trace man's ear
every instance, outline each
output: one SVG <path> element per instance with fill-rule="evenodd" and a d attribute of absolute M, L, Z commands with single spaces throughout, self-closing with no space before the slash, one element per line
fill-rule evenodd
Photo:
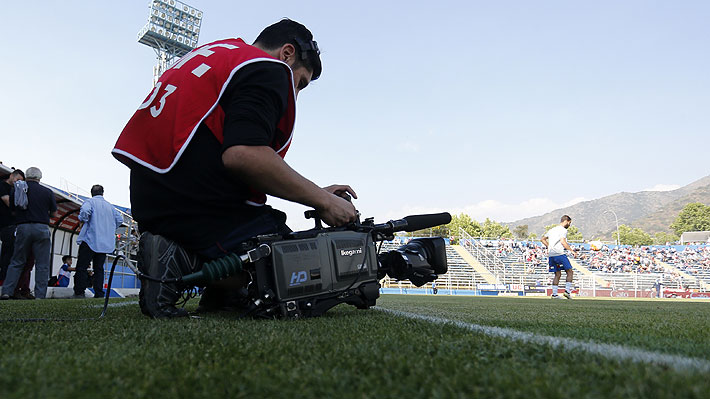
<path fill-rule="evenodd" d="M 291 66 L 296 62 L 296 50 L 293 44 L 289 43 L 285 43 L 279 51 L 279 60 L 283 61 Z"/>

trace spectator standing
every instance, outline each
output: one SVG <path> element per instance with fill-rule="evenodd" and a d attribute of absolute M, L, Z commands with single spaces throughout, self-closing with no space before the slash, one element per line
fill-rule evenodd
<path fill-rule="evenodd" d="M 103 287 L 104 275 L 103 267 L 107 254 L 113 252 L 115 248 L 115 231 L 123 223 L 123 218 L 119 211 L 103 198 L 104 190 L 101 185 L 94 185 L 91 189 L 92 198 L 83 203 L 79 215 L 79 220 L 84 223 L 77 241 L 79 248 L 74 285 L 74 297 L 80 298 L 85 296 L 85 290 L 89 285 L 89 277 L 87 271 L 89 263 L 93 263 L 93 278 L 94 298 L 104 297 Z"/>
<path fill-rule="evenodd" d="M 51 217 L 55 217 L 57 213 L 57 208 L 53 192 L 39 183 L 42 177 L 42 173 L 39 168 L 29 167 L 26 174 L 27 186 L 27 205 L 25 210 L 15 206 L 14 198 L 10 198 L 10 209 L 14 210 L 17 224 L 16 237 L 13 254 L 3 286 L 3 293 L 0 299 L 9 299 L 15 297 L 9 293 L 14 293 L 19 278 L 26 263 L 26 259 L 30 250 L 34 253 L 36 265 L 34 294 L 36 298 L 45 299 L 49 275 L 50 249 L 50 234 L 48 226 Z M 13 197 L 19 194 L 13 191 Z"/>
<path fill-rule="evenodd" d="M 19 180 L 25 180 L 24 172 L 16 168 L 4 181 L 0 182 L 0 241 L 2 241 L 2 246 L 0 250 L 0 285 L 4 281 L 10 261 L 12 257 L 15 239 L 16 222 L 13 213 L 10 208 L 10 195 L 15 182 Z"/>
<path fill-rule="evenodd" d="M 35 265 L 35 260 L 34 255 L 31 248 L 28 248 L 28 253 L 26 259 L 26 261 L 19 278 L 14 292 L 14 299 L 29 299 L 31 300 L 35 298 L 30 289 L 30 282 L 31 272 Z"/>
<path fill-rule="evenodd" d="M 653 285 L 653 287 L 656 291 L 656 298 L 661 298 L 661 286 L 663 285 L 660 280 L 661 279 L 656 279 Z"/>

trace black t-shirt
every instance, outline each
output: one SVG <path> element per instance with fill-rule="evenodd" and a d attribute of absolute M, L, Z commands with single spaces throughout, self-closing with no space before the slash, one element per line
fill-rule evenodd
<path fill-rule="evenodd" d="M 50 219 L 49 215 L 57 210 L 56 201 L 53 192 L 49 189 L 42 186 L 36 181 L 28 181 L 27 184 L 28 187 L 27 192 L 28 206 L 26 210 L 20 209 L 13 206 L 15 200 L 11 196 L 11 206 L 14 210 L 17 224 L 30 223 L 38 223 L 49 224 Z"/>
<path fill-rule="evenodd" d="M 5 203 L 4 201 L 0 200 L 0 229 L 10 225 L 14 224 L 14 218 L 10 209 Z M 0 182 L 0 197 L 6 196 L 10 196 L 12 186 L 4 181 Z M 11 196 L 9 200 L 12 200 Z"/>
<path fill-rule="evenodd" d="M 255 207 L 244 204 L 250 196 L 247 185 L 229 173 L 223 165 L 221 157 L 224 150 L 235 145 L 269 146 L 275 136 L 276 126 L 286 110 L 291 77 L 282 65 L 269 62 L 258 62 L 244 67 L 236 73 L 227 87 L 219 103 L 225 113 L 223 145 L 219 142 L 205 125 L 201 124 L 179 160 L 169 173 L 160 174 L 138 165 L 132 167 L 130 185 L 132 214 L 139 224 L 140 230 L 162 235 L 172 239 L 189 249 L 201 249 L 209 247 L 237 226 L 267 211 L 269 207 Z"/>

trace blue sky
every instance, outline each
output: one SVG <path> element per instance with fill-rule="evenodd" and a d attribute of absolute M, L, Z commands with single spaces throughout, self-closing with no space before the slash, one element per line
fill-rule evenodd
<path fill-rule="evenodd" d="M 299 96 L 296 132 L 286 162 L 319 185 L 342 183 L 351 184 L 361 197 L 354 203 L 364 216 L 374 216 L 379 220 L 430 211 L 467 212 L 480 221 L 487 216 L 503 222 L 540 214 L 562 206 L 619 192 L 675 188 L 709 174 L 707 153 L 710 121 L 710 24 L 709 1 L 534 1 L 342 2 L 308 1 L 230 2 L 197 0 L 187 3 L 205 12 L 199 44 L 228 37 L 241 37 L 250 43 L 264 27 L 287 16 L 310 27 L 323 52 L 324 74 Z M 38 1 L 30 7 L 17 1 L 3 6 L 4 57 L 0 67 L 0 118 L 3 122 L 0 162 L 17 167 L 40 166 L 48 183 L 59 186 L 64 179 L 86 189 L 97 182 L 105 185 L 107 199 L 128 206 L 128 170 L 110 156 L 110 150 L 123 126 L 150 90 L 154 51 L 136 42 L 136 34 L 148 19 L 148 1 Z M 273 202 L 288 212 L 291 226 L 307 227 L 301 217 L 302 207 L 277 201 Z"/>

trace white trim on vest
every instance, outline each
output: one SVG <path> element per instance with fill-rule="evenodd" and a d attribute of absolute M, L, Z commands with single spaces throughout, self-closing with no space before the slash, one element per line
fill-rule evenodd
<path fill-rule="evenodd" d="M 232 70 L 228 78 L 223 85 L 218 97 L 213 105 L 195 126 L 183 145 L 176 155 L 170 166 L 164 169 L 159 168 L 123 150 L 115 148 L 111 152 L 117 154 L 124 156 L 141 165 L 160 174 L 164 174 L 170 171 L 178 161 L 193 137 L 199 127 L 207 116 L 209 116 L 218 104 L 223 94 L 235 73 L 243 67 L 252 63 L 257 62 L 266 61 L 279 63 L 286 66 L 291 77 L 293 94 L 294 116 L 294 121 L 288 139 L 282 148 L 275 152 L 283 150 L 291 141 L 295 125 L 295 102 L 296 98 L 295 91 L 295 82 L 293 82 L 293 72 L 289 65 L 279 60 L 271 58 L 253 58 L 240 64 Z"/>

